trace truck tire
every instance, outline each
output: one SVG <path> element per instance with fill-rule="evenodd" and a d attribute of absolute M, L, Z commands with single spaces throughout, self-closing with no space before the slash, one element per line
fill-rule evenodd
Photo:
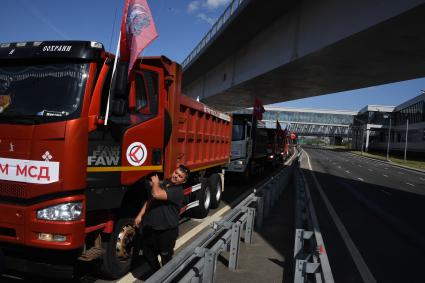
<path fill-rule="evenodd" d="M 202 183 L 202 187 L 198 192 L 197 190 L 196 199 L 200 201 L 198 206 L 193 208 L 192 211 L 191 216 L 195 218 L 204 218 L 208 215 L 211 204 L 211 188 L 209 183 L 209 179 L 205 179 Z"/>
<path fill-rule="evenodd" d="M 135 245 L 136 232 L 133 226 L 134 222 L 134 218 L 120 218 L 116 224 L 113 232 L 109 237 L 108 241 L 104 242 L 104 249 L 103 260 L 101 264 L 100 271 L 102 274 L 112 279 L 116 279 L 121 277 L 130 271 L 133 255 L 138 254 L 133 250 L 140 245 Z"/>
<path fill-rule="evenodd" d="M 211 195 L 212 195 L 211 199 L 211 203 L 210 207 L 213 209 L 218 208 L 221 200 L 223 190 L 222 187 L 222 183 L 221 178 L 219 174 L 215 173 L 210 176 L 208 180 L 211 190 Z"/>

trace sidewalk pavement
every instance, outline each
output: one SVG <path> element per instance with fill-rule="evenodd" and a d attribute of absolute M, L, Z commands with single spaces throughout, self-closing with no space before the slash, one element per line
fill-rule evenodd
<path fill-rule="evenodd" d="M 293 185 L 290 183 L 272 209 L 268 217 L 264 220 L 262 229 L 255 232 L 253 236 L 253 244 L 245 244 L 242 240 L 240 245 L 239 264 L 236 270 L 232 271 L 227 268 L 228 260 L 228 254 L 224 253 L 219 256 L 217 264 L 215 282 L 271 282 L 275 283 L 288 282 L 293 282 L 294 264 L 293 266 L 294 226 L 294 219 L 295 205 L 293 189 Z"/>

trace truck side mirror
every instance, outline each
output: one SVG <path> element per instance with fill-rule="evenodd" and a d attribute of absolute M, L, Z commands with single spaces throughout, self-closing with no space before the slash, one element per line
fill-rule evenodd
<path fill-rule="evenodd" d="M 127 99 L 128 95 L 128 62 L 118 62 L 113 80 L 112 88 L 113 90 L 113 95 L 114 99 Z"/>
<path fill-rule="evenodd" d="M 113 78 L 112 87 L 112 97 L 110 106 L 111 108 L 110 110 L 113 116 L 121 116 L 125 114 L 127 105 L 128 95 L 128 62 L 118 62 L 117 64 L 115 73 Z"/>

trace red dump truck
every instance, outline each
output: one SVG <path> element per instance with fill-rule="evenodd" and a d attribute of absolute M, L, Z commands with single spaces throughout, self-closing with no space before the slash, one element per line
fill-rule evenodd
<path fill-rule="evenodd" d="M 146 57 L 137 61 L 134 69 L 127 78 L 128 67 L 120 62 L 111 84 L 114 56 L 104 50 L 101 43 L 82 41 L 44 41 L 0 44 L 0 255 L 6 269 L 64 277 L 72 276 L 74 264 L 79 260 L 88 261 L 99 260 L 101 271 L 109 277 L 118 278 L 129 270 L 134 249 L 135 230 L 132 225 L 134 218 L 146 199 L 149 176 L 156 173 L 165 178 L 169 177 L 174 169 L 182 163 L 191 169 L 192 173 L 185 189 L 185 205 L 181 212 L 188 210 L 196 217 L 205 217 L 210 208 L 216 208 L 219 204 L 223 187 L 223 165 L 229 161 L 232 130 L 231 117 L 181 94 L 182 67 L 165 57 Z M 111 89 L 109 118 L 106 127 L 104 121 Z"/>

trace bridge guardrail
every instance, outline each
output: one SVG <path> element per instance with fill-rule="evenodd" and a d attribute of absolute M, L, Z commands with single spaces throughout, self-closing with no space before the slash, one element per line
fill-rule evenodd
<path fill-rule="evenodd" d="M 233 0 L 228 6 L 219 18 L 212 27 L 206 34 L 203 38 L 183 61 L 182 64 L 184 70 L 208 44 L 214 37 L 223 27 L 228 21 L 242 5 L 243 2 L 250 2 L 247 0 Z"/>
<path fill-rule="evenodd" d="M 294 244 L 294 256 L 295 264 L 294 283 L 305 283 L 307 278 L 313 277 L 315 281 L 311 282 L 318 282 L 333 283 L 334 281 L 324 242 L 320 230 L 318 221 L 309 190 L 305 177 L 300 169 L 300 162 L 302 159 L 302 150 L 300 156 L 296 163 L 294 172 L 296 203 L 295 239 Z"/>
<path fill-rule="evenodd" d="M 192 243 L 181 251 L 169 262 L 145 281 L 149 283 L 160 282 L 214 282 L 215 271 L 217 258 L 223 252 L 229 252 L 229 261 L 228 265 L 229 269 L 234 270 L 238 267 L 240 240 L 242 232 L 244 232 L 244 243 L 251 244 L 254 227 L 261 228 L 263 224 L 263 218 L 268 216 L 271 209 L 287 185 L 289 181 L 294 162 L 289 166 L 284 168 L 264 184 L 256 189 L 220 220 L 212 224 L 209 229 L 196 238 Z M 291 160 L 296 158 L 295 154 Z"/>

